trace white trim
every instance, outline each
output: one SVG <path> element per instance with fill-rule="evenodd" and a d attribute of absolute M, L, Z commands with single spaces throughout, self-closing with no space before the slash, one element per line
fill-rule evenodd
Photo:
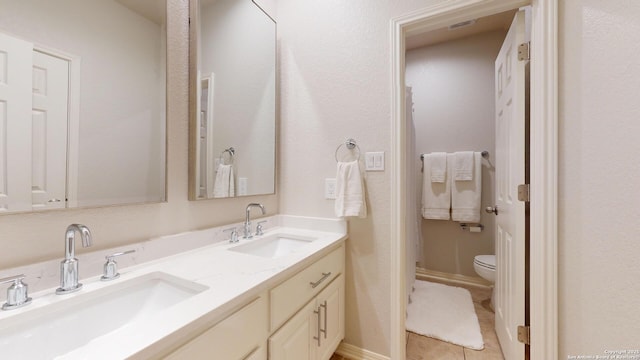
<path fill-rule="evenodd" d="M 392 68 L 391 77 L 392 90 L 391 135 L 391 144 L 390 179 L 391 183 L 390 206 L 391 217 L 390 222 L 390 255 L 391 295 L 390 304 L 391 318 L 390 341 L 391 347 L 390 351 L 391 359 L 398 360 L 406 359 L 406 328 L 405 323 L 406 305 L 406 252 L 405 215 L 406 203 L 404 187 L 405 182 L 404 175 L 406 170 L 405 137 L 405 115 L 404 111 L 405 99 L 405 39 L 403 26 L 404 20 L 392 20 L 391 39 L 391 47 L 392 55 L 391 64 Z"/>
<path fill-rule="evenodd" d="M 552 0 L 531 0 L 532 7 L 531 116 L 531 244 L 530 259 L 531 359 L 557 360 L 558 355 L 557 330 L 557 110 L 557 3 Z M 390 164 L 391 186 L 391 239 L 390 260 L 392 285 L 391 294 L 391 359 L 405 359 L 405 281 L 405 200 L 403 187 L 406 164 L 404 130 L 405 126 L 404 109 L 404 71 L 405 35 L 434 30 L 449 24 L 519 7 L 530 2 L 519 0 L 451 0 L 391 20 L 391 64 L 392 100 L 391 133 L 392 160 Z"/>
<path fill-rule="evenodd" d="M 531 90 L 531 128 L 530 169 L 531 173 L 530 242 L 530 310 L 531 338 L 531 359 L 547 359 L 554 360 L 558 358 L 558 350 L 557 237 L 557 185 L 558 173 L 557 169 L 558 151 L 557 141 L 558 85 L 557 3 L 553 0 L 533 0 L 532 25 Z"/>
<path fill-rule="evenodd" d="M 336 351 L 336 353 L 351 360 L 390 360 L 390 358 L 367 350 L 357 347 L 353 345 L 342 342 Z"/>
<path fill-rule="evenodd" d="M 485 279 L 478 277 L 468 276 L 460 274 L 454 274 L 431 270 L 418 267 L 416 270 L 416 279 L 418 280 L 442 282 L 450 284 L 483 288 L 492 288 L 493 284 Z"/>

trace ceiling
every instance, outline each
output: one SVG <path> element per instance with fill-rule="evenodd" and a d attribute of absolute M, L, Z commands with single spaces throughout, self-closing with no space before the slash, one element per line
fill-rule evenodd
<path fill-rule="evenodd" d="M 462 26 L 456 29 L 449 30 L 449 28 L 445 28 L 420 34 L 413 35 L 406 38 L 406 50 L 428 46 L 469 36 L 485 32 L 500 30 L 507 31 L 515 15 L 517 9 L 477 19 L 473 25 L 467 26 Z"/>
<path fill-rule="evenodd" d="M 114 0 L 117 2 L 128 8 L 138 14 L 157 24 L 161 25 L 165 23 L 166 11 L 166 0 Z"/>

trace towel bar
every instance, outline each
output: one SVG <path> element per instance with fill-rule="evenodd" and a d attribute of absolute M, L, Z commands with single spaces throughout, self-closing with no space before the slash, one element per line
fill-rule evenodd
<path fill-rule="evenodd" d="M 221 152 L 219 157 L 221 165 L 222 164 L 228 165 L 233 163 L 235 153 L 235 149 L 233 147 L 229 147 L 231 148 L 226 149 Z M 229 154 L 229 164 L 225 164 L 224 159 L 224 154 L 227 153 Z"/>
<path fill-rule="evenodd" d="M 339 162 L 338 157 L 338 152 L 340 148 L 344 145 L 347 149 L 352 150 L 357 147 L 357 152 L 358 150 L 356 161 L 360 159 L 360 149 L 355 140 L 351 138 L 350 138 L 344 143 L 339 144 L 337 148 L 336 147 L 335 156 L 336 162 Z"/>
<path fill-rule="evenodd" d="M 485 150 L 481 152 L 481 156 L 486 159 L 490 158 L 489 157 L 489 152 Z M 420 157 L 421 160 L 424 160 L 424 155 L 426 154 L 421 154 Z"/>

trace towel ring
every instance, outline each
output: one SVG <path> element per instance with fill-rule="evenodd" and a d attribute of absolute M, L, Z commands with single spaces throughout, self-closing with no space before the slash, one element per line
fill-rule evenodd
<path fill-rule="evenodd" d="M 233 164 L 234 157 L 235 153 L 235 149 L 232 147 L 229 148 L 222 151 L 219 157 L 220 161 L 220 163 L 226 165 Z M 225 163 L 224 154 L 227 153 L 229 154 L 229 164 Z"/>
<path fill-rule="evenodd" d="M 357 148 L 358 153 L 357 154 L 356 162 L 360 159 L 360 155 L 361 151 L 355 140 L 351 138 L 349 138 L 345 143 L 341 143 L 336 149 L 335 154 L 335 158 L 336 162 L 339 162 L 338 157 L 338 152 L 340 148 L 344 145 L 347 149 L 352 150 L 356 148 Z"/>

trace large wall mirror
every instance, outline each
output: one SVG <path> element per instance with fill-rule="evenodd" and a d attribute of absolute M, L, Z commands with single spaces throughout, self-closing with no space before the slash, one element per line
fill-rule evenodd
<path fill-rule="evenodd" d="M 165 201 L 166 149 L 166 4 L 165 0 L 0 0 L 0 214 L 36 210 Z"/>
<path fill-rule="evenodd" d="M 190 185 L 189 196 L 191 200 L 232 197 L 275 193 L 276 83 L 276 23 L 252 0 L 190 0 L 191 19 L 190 60 L 191 71 L 190 92 Z"/>

